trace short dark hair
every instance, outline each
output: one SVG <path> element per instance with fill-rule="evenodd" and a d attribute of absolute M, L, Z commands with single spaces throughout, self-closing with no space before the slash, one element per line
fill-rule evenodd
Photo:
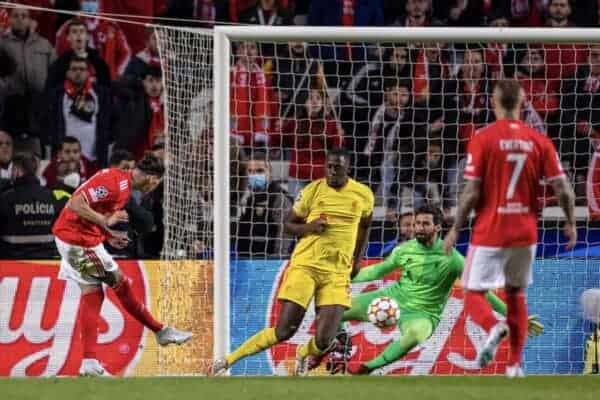
<path fill-rule="evenodd" d="M 80 140 L 73 136 L 65 136 L 61 142 L 60 147 L 62 149 L 63 144 L 78 144 L 81 148 L 81 145 Z"/>
<path fill-rule="evenodd" d="M 143 80 L 148 76 L 154 77 L 157 78 L 162 79 L 162 70 L 160 66 L 156 65 L 148 64 L 150 65 L 147 65 L 143 72 L 141 76 L 142 81 Z"/>
<path fill-rule="evenodd" d="M 270 162 L 269 161 L 267 153 L 264 151 L 258 150 L 260 151 L 252 151 L 249 156 L 249 160 L 259 161 L 263 161 L 266 163 Z"/>
<path fill-rule="evenodd" d="M 77 26 L 84 26 L 87 32 L 87 26 L 83 20 L 78 18 L 73 18 L 68 24 L 66 32 L 68 36 L 72 27 Z"/>
<path fill-rule="evenodd" d="M 425 204 L 418 208 L 414 214 L 416 216 L 422 214 L 429 214 L 433 216 L 433 221 L 435 225 L 442 225 L 443 221 L 444 218 L 443 213 L 440 208 L 429 204 Z"/>
<path fill-rule="evenodd" d="M 37 171 L 38 163 L 35 155 L 31 152 L 19 152 L 14 155 L 12 159 L 13 168 L 19 168 L 23 171 L 25 175 L 35 175 Z"/>
<path fill-rule="evenodd" d="M 134 159 L 132 153 L 127 150 L 123 149 L 115 149 L 112 153 L 109 159 L 109 166 L 114 167 L 114 166 L 118 166 L 122 161 L 133 161 Z"/>
<path fill-rule="evenodd" d="M 410 80 L 406 79 L 392 78 L 385 78 L 383 84 L 384 88 L 384 92 L 385 91 L 391 90 L 395 88 L 402 87 L 406 88 L 410 93 L 412 89 L 412 84 Z"/>
<path fill-rule="evenodd" d="M 146 153 L 142 159 L 137 163 L 136 168 L 145 173 L 151 175 L 162 177 L 165 171 L 162 163 L 160 159 L 155 156 L 151 153 Z"/>
<path fill-rule="evenodd" d="M 504 79 L 499 81 L 498 81 L 495 88 L 499 91 L 499 102 L 502 108 L 508 111 L 513 111 L 518 107 L 520 98 L 521 87 L 518 81 L 514 79 Z"/>

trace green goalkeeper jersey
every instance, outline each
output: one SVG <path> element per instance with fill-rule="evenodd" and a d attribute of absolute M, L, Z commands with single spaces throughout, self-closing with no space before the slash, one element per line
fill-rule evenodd
<path fill-rule="evenodd" d="M 352 282 L 365 282 L 379 279 L 391 272 L 401 267 L 402 271 L 401 279 L 386 290 L 389 296 L 393 298 L 398 302 L 401 312 L 401 319 L 408 318 L 414 314 L 427 315 L 437 326 L 453 286 L 462 273 L 464 262 L 463 256 L 454 248 L 450 256 L 446 255 L 443 248 L 443 242 L 440 238 L 430 247 L 425 246 L 415 239 L 412 239 L 395 248 L 391 254 L 381 263 L 362 269 Z"/>

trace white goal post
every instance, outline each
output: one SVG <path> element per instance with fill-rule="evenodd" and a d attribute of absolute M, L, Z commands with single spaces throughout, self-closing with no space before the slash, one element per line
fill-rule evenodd
<path fill-rule="evenodd" d="M 432 42 L 489 43 L 587 43 L 600 42 L 600 29 L 585 29 L 569 28 L 565 29 L 543 28 L 455 28 L 349 27 L 296 27 L 232 26 L 219 26 L 214 28 L 214 180 L 215 184 L 214 189 L 214 246 L 215 276 L 214 301 L 215 308 L 214 337 L 214 356 L 222 356 L 230 350 L 230 320 L 229 316 L 230 298 L 229 288 L 230 242 L 229 192 L 230 162 L 229 157 L 230 133 L 230 71 L 233 41 L 282 42 L 366 42 L 371 43 L 394 42 L 414 42 L 425 43 Z M 557 217 L 556 213 L 549 213 L 550 217 Z M 583 213 L 579 217 L 586 217 Z"/>

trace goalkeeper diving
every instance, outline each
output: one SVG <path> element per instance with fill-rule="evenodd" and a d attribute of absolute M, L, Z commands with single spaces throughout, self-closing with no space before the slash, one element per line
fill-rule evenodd
<path fill-rule="evenodd" d="M 440 234 L 443 217 L 440 209 L 429 206 L 422 206 L 415 214 L 414 226 L 415 238 L 400 245 L 383 262 L 364 268 L 352 279 L 352 283 L 367 282 L 380 279 L 397 269 L 402 268 L 401 278 L 391 286 L 378 290 L 363 293 L 352 298 L 351 308 L 343 314 L 343 321 L 359 321 L 368 322 L 368 306 L 377 297 L 390 297 L 396 301 L 400 309 L 398 325 L 401 334 L 400 338 L 392 343 L 380 354 L 372 360 L 363 363 L 349 365 L 348 372 L 352 374 L 366 374 L 400 359 L 417 346 L 423 344 L 435 331 L 456 280 L 461 276 L 464 264 L 464 258 L 455 248 L 449 256 L 445 253 Z M 342 329 L 338 335 L 339 342 L 336 349 L 330 356 L 328 367 L 332 373 L 343 371 L 350 352 L 348 337 Z M 506 304 L 491 291 L 485 297 L 495 311 L 502 315 L 506 315 Z M 529 336 L 536 336 L 542 333 L 544 328 L 536 316 L 532 314 L 529 318 L 528 330 Z"/>

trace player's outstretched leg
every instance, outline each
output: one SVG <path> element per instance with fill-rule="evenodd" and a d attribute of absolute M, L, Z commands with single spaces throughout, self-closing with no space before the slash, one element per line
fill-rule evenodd
<path fill-rule="evenodd" d="M 319 366 L 324 358 L 335 346 L 335 338 L 346 307 L 334 304 L 332 305 L 324 305 L 317 307 L 316 316 L 316 333 L 306 344 L 302 345 L 297 348 L 295 374 L 300 376 L 304 375 L 310 370 Z"/>
<path fill-rule="evenodd" d="M 155 333 L 159 345 L 164 346 L 171 344 L 175 344 L 180 345 L 190 340 L 193 335 L 191 332 L 181 331 L 173 327 L 166 326 L 155 319 L 145 306 L 133 293 L 130 280 L 117 271 L 113 272 L 109 280 L 112 288 L 121 303 L 127 312 L 146 327 Z"/>
<path fill-rule="evenodd" d="M 512 288 L 506 287 L 507 319 L 507 323 L 510 330 L 510 334 L 509 338 L 510 344 L 510 349 L 509 360 L 507 366 L 506 375 L 511 378 L 524 376 L 522 368 L 522 352 L 527 338 L 528 320 L 526 300 L 524 290 L 520 288 Z"/>
<path fill-rule="evenodd" d="M 391 363 L 403 357 L 411 351 L 416 346 L 425 342 L 430 337 L 433 332 L 433 324 L 429 318 L 417 318 L 399 322 L 399 327 L 401 334 L 400 338 L 392 343 L 379 355 L 373 359 L 365 363 L 361 363 L 357 365 L 351 365 L 347 370 L 352 374 L 360 375 L 363 374 L 368 374 L 375 370 Z"/>
<path fill-rule="evenodd" d="M 292 337 L 300 325 L 305 314 L 305 310 L 302 306 L 290 301 L 283 301 L 283 307 L 276 327 L 267 328 L 260 331 L 246 341 L 230 354 L 223 358 L 218 359 L 214 361 L 208 375 L 216 376 L 224 374 L 234 363 L 244 358 L 260 352 Z"/>
<path fill-rule="evenodd" d="M 98 322 L 100 315 L 101 306 L 104 299 L 104 293 L 101 286 L 96 286 L 80 285 L 82 292 L 79 318 L 81 325 L 81 332 L 83 348 L 83 357 L 79 372 L 79 376 L 102 376 L 106 375 L 106 371 L 97 359 L 96 352 L 98 333 Z"/>
<path fill-rule="evenodd" d="M 480 368 L 484 368 L 492 362 L 495 356 L 497 349 L 502 341 L 508 334 L 508 326 L 503 322 L 499 322 L 495 316 L 491 307 L 485 296 L 487 292 L 481 291 L 467 290 L 465 293 L 465 308 L 468 315 L 473 321 L 484 329 L 489 334 L 483 347 L 479 351 L 477 355 L 476 362 Z"/>

